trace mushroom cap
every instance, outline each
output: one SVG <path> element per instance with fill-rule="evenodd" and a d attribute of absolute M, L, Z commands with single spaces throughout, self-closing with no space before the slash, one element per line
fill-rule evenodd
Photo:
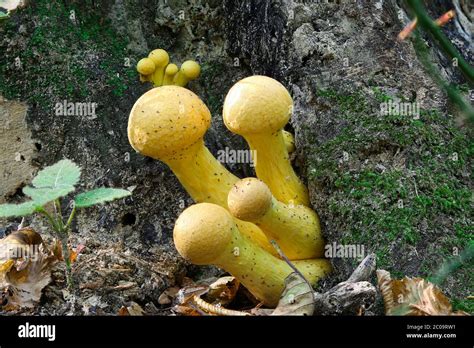
<path fill-rule="evenodd" d="M 240 135 L 267 133 L 273 133 L 283 128 L 287 123 L 291 115 L 293 108 L 293 103 L 292 98 L 289 93 L 283 85 L 274 79 L 264 76 L 252 76 L 241 80 L 232 87 L 226 96 L 223 108 L 223 116 L 225 124 L 231 131 Z"/>
<path fill-rule="evenodd" d="M 176 221 L 173 233 L 174 243 L 180 255 L 193 264 L 210 264 L 215 262 L 225 251 L 232 239 L 235 227 L 233 219 L 226 209 L 220 206 L 209 203 L 202 203 L 191 206 L 183 211 Z"/>
<path fill-rule="evenodd" d="M 170 64 L 166 67 L 165 72 L 165 74 L 168 75 L 175 75 L 178 71 L 179 70 L 177 65 L 175 64 Z"/>
<path fill-rule="evenodd" d="M 189 80 L 193 80 L 198 78 L 200 74 L 201 70 L 201 69 L 200 65 L 196 62 L 192 60 L 189 60 L 184 62 L 181 66 L 181 71 Z"/>
<path fill-rule="evenodd" d="M 154 88 L 142 95 L 135 103 L 130 113 L 128 124 L 128 136 L 131 146 L 137 151 L 144 155 L 157 159 L 163 159 L 172 158 L 201 139 L 210 126 L 211 116 L 210 111 L 197 95 L 189 90 L 182 87 L 169 85 Z"/>
<path fill-rule="evenodd" d="M 137 70 L 140 74 L 145 75 L 149 75 L 151 74 L 155 71 L 156 67 L 155 63 L 154 62 L 151 58 L 142 58 L 137 64 Z"/>
<path fill-rule="evenodd" d="M 148 57 L 153 60 L 153 61 L 157 67 L 163 67 L 169 64 L 169 57 L 168 53 L 165 50 L 161 49 L 156 49 L 150 52 Z"/>
<path fill-rule="evenodd" d="M 240 180 L 233 186 L 228 195 L 228 208 L 232 215 L 237 218 L 246 221 L 256 221 L 265 215 L 266 212 L 271 208 L 272 202 L 272 193 L 266 184 L 261 180 L 254 178 L 246 178 L 241 180 Z"/>

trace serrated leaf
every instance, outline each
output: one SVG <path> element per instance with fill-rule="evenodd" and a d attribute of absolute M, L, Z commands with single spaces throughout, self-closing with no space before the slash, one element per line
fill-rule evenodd
<path fill-rule="evenodd" d="M 81 172 L 79 167 L 75 163 L 71 161 L 66 159 L 67 160 L 62 160 L 55 164 L 40 171 L 37 175 L 33 180 L 32 183 L 35 188 L 46 188 L 53 189 L 69 187 L 74 186 L 78 183 Z"/>
<path fill-rule="evenodd" d="M 91 206 L 113 200 L 122 198 L 131 195 L 129 191 L 121 189 L 105 188 L 100 188 L 91 191 L 80 194 L 75 197 L 75 206 L 78 208 L 90 207 Z"/>
<path fill-rule="evenodd" d="M 47 203 L 56 200 L 57 198 L 61 198 L 74 191 L 76 189 L 72 186 L 60 187 L 52 189 L 50 188 L 35 188 L 27 186 L 23 188 L 23 193 L 31 198 L 40 205 L 42 206 Z"/>
<path fill-rule="evenodd" d="M 32 214 L 36 209 L 39 205 L 37 202 L 32 201 L 28 201 L 20 204 L 4 204 L 0 205 L 0 218 L 11 217 L 15 217 L 26 216 Z"/>

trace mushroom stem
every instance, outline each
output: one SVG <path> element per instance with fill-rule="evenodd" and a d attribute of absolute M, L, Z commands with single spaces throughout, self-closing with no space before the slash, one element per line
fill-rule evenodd
<path fill-rule="evenodd" d="M 243 238 L 228 211 L 217 205 L 206 203 L 192 205 L 182 213 L 176 222 L 173 234 L 175 245 L 179 253 L 187 260 L 198 265 L 212 264 L 224 269 L 235 277 L 257 298 L 267 305 L 272 306 L 276 305 L 283 290 L 286 277 L 294 270 L 284 261 L 275 257 L 247 239 Z M 330 262 L 321 258 L 309 260 L 295 261 L 294 264 L 311 284 L 314 284 L 331 270 Z"/>
<path fill-rule="evenodd" d="M 221 206 L 227 207 L 227 197 L 228 193 L 232 187 L 239 179 L 228 171 L 220 162 L 218 162 L 205 145 L 203 140 L 201 139 L 192 145 L 184 152 L 173 158 L 164 158 L 162 159 L 172 170 L 183 186 L 193 199 L 197 203 L 207 202 L 217 204 Z"/>
<path fill-rule="evenodd" d="M 257 177 L 267 184 L 275 198 L 284 203 L 292 204 L 299 205 L 297 204 L 309 205 L 309 198 L 307 189 L 295 173 L 292 167 L 282 131 L 279 130 L 271 134 L 251 134 L 244 136 L 251 150 L 251 154 L 256 153 L 257 157 L 254 163 Z"/>
<path fill-rule="evenodd" d="M 272 198 L 272 206 L 264 216 L 259 221 L 255 222 L 257 226 L 261 227 L 268 237 L 277 241 L 290 260 L 304 259 L 324 256 L 324 241 L 321 235 L 319 219 L 315 212 L 309 208 L 303 205 L 293 206 L 284 204 Z"/>
<path fill-rule="evenodd" d="M 228 272 L 236 278 L 258 299 L 268 306 L 275 306 L 278 302 L 281 294 L 284 288 L 284 280 L 293 271 L 287 263 L 258 247 L 246 238 L 242 238 L 237 227 L 234 230 L 234 234 L 232 242 L 220 257 L 216 260 L 214 264 Z M 310 284 L 315 285 L 319 279 L 329 272 L 331 268 L 328 260 L 322 259 L 313 259 L 311 260 L 292 261 L 295 267 L 303 274 Z"/>
<path fill-rule="evenodd" d="M 308 259 L 318 257 L 323 257 L 324 253 L 324 241 L 321 234 L 319 219 L 316 213 L 311 209 L 302 205 L 295 206 L 282 203 L 275 199 L 267 186 L 264 182 L 255 178 L 245 178 L 236 183 L 229 193 L 228 198 L 228 204 L 229 210 L 234 217 L 254 223 L 263 230 L 269 240 L 275 240 L 288 258 L 292 260 Z"/>

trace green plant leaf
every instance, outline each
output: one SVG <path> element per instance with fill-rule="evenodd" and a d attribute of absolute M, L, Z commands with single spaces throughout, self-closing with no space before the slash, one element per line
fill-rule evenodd
<path fill-rule="evenodd" d="M 81 173 L 80 169 L 76 164 L 71 161 L 66 159 L 67 160 L 62 160 L 55 164 L 40 171 L 34 179 L 33 179 L 32 183 L 35 188 L 45 188 L 53 189 L 64 188 L 74 186 L 78 183 Z"/>
<path fill-rule="evenodd" d="M 104 188 L 99 188 L 94 190 L 80 194 L 75 197 L 75 207 L 80 208 L 89 207 L 94 205 L 121 198 L 131 195 L 131 192 L 122 189 Z"/>
<path fill-rule="evenodd" d="M 36 209 L 40 205 L 36 202 L 32 201 L 28 201 L 17 205 L 18 204 L 4 204 L 0 205 L 0 218 L 11 217 L 26 216 L 32 214 Z"/>
<path fill-rule="evenodd" d="M 65 196 L 75 190 L 74 186 L 59 187 L 54 189 L 48 188 L 36 188 L 27 186 L 22 189 L 23 193 L 28 196 L 32 198 L 32 200 L 42 206 L 49 202 L 53 201 L 57 199 Z"/>

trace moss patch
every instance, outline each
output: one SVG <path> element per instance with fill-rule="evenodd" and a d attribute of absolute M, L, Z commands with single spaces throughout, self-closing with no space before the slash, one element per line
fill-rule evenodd
<path fill-rule="evenodd" d="M 21 98 L 44 108 L 50 108 L 53 100 L 81 100 L 90 97 L 90 87 L 102 85 L 116 96 L 122 96 L 129 83 L 136 78 L 133 61 L 130 65 L 125 61 L 127 40 L 116 33 L 111 27 L 107 19 L 99 13 L 93 11 L 92 1 L 85 1 L 81 4 L 72 3 L 67 6 L 61 1 L 53 1 L 39 0 L 15 14 L 2 25 L 1 30 L 4 37 L 19 38 L 16 42 L 2 41 L 2 55 L 0 59 L 0 92 L 8 99 Z M 20 49 L 8 45 L 22 45 Z M 22 38 L 15 35 L 19 30 Z"/>
<path fill-rule="evenodd" d="M 472 130 L 456 128 L 452 117 L 435 110 L 421 110 L 419 118 L 399 115 L 384 116 L 379 113 L 379 104 L 394 98 L 375 88 L 368 97 L 359 92 L 341 94 L 331 90 L 319 91 L 318 104 L 323 106 L 328 105 L 335 110 L 336 123 L 346 125 L 330 139 L 320 144 L 316 140 L 305 149 L 309 154 L 308 177 L 317 198 L 317 209 L 326 225 L 326 230 L 331 242 L 335 240 L 343 244 L 360 244 L 365 246 L 365 252 L 376 252 L 378 267 L 391 271 L 393 277 L 410 276 L 427 277 L 436 273 L 445 260 L 456 257 L 473 239 L 473 227 L 472 184 L 471 180 L 474 145 L 472 141 Z M 447 277 L 443 289 L 456 298 L 465 298 L 473 288 L 473 265 L 471 260 Z M 459 307 L 468 306 L 464 301 L 455 300 Z M 357 265 L 357 260 L 347 260 L 353 266 Z"/>

